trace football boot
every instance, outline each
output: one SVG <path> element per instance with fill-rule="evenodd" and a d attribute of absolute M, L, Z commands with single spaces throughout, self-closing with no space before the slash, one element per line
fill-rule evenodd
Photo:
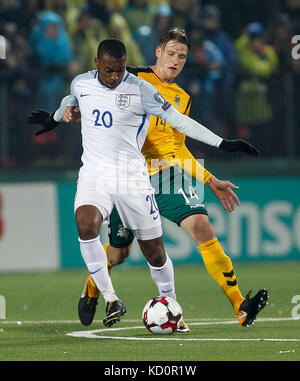
<path fill-rule="evenodd" d="M 183 333 L 188 333 L 192 331 L 190 329 L 184 320 L 183 319 L 179 327 L 176 331 L 176 332 Z"/>
<path fill-rule="evenodd" d="M 99 290 L 97 288 L 94 283 L 90 274 L 89 274 L 86 280 L 82 294 L 78 304 L 78 313 L 81 324 L 88 326 L 92 323 L 95 315 L 96 309 L 98 302 L 98 298 L 100 294 Z"/>
<path fill-rule="evenodd" d="M 107 303 L 106 310 L 106 316 L 103 321 L 103 324 L 107 327 L 109 327 L 118 322 L 123 315 L 127 312 L 125 307 L 121 301 L 119 300 L 115 300 Z"/>
<path fill-rule="evenodd" d="M 239 312 L 236 316 L 239 322 L 242 326 L 249 327 L 251 323 L 253 325 L 257 315 L 268 303 L 268 299 L 269 297 L 267 289 L 261 289 L 254 297 L 250 298 L 251 291 L 247 294 L 245 300 L 240 304 Z"/>

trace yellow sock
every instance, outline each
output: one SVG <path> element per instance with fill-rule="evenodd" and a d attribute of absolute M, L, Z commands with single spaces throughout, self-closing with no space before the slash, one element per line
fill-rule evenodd
<path fill-rule="evenodd" d="M 89 274 L 86 280 L 86 284 L 88 295 L 91 298 L 98 298 L 100 293 L 91 275 Z"/>
<path fill-rule="evenodd" d="M 108 271 L 110 275 L 112 270 L 113 265 L 108 259 L 107 257 L 108 265 Z M 92 278 L 91 276 L 89 281 L 92 286 L 96 288 L 97 288 L 97 287 L 93 279 Z M 108 243 L 104 245 L 103 246 L 105 250 L 106 254 L 108 254 L 108 249 L 109 243 Z"/>
<path fill-rule="evenodd" d="M 233 307 L 236 314 L 238 314 L 240 305 L 244 299 L 242 296 L 238 286 L 236 277 L 234 273 L 231 259 L 225 254 L 217 238 L 214 238 L 198 246 L 200 252 L 207 270 L 210 275 L 219 285 L 231 303 Z"/>
<path fill-rule="evenodd" d="M 109 243 L 108 243 L 104 245 L 103 246 L 106 252 L 107 256 L 108 266 L 108 271 L 110 275 L 113 267 L 113 264 L 109 261 L 108 256 L 108 251 Z"/>

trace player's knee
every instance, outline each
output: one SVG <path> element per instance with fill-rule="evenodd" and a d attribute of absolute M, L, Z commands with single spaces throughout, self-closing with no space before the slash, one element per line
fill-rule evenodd
<path fill-rule="evenodd" d="M 118 265 L 124 263 L 127 257 L 129 256 L 130 252 L 131 244 L 130 246 L 122 248 L 118 248 L 110 247 L 108 256 L 110 261 L 113 265 Z"/>
<path fill-rule="evenodd" d="M 120 252 L 119 261 L 120 264 L 125 262 L 126 258 L 129 256 L 130 252 L 130 247 L 125 247 L 127 248 L 121 248 Z"/>
<path fill-rule="evenodd" d="M 213 228 L 208 219 L 209 218 L 195 218 L 192 223 L 190 227 L 190 234 L 194 240 L 195 240 L 198 245 L 203 243 L 209 240 L 214 238 L 215 234 Z"/>
<path fill-rule="evenodd" d="M 163 244 L 163 239 L 161 235 L 160 237 L 148 240 L 138 240 L 139 245 L 143 254 L 150 265 L 154 267 L 159 267 L 163 266 L 166 260 L 166 255 Z"/>
<path fill-rule="evenodd" d="M 95 238 L 99 235 L 99 232 L 95 226 L 96 225 L 89 223 L 91 224 L 87 224 L 77 225 L 79 237 L 83 240 L 89 240 Z"/>
<path fill-rule="evenodd" d="M 150 256 L 148 260 L 149 264 L 154 267 L 161 267 L 165 264 L 166 260 L 166 254 L 164 250 L 162 251 L 157 251 Z"/>
<path fill-rule="evenodd" d="M 97 218 L 92 218 L 82 215 L 84 214 L 80 214 L 76 217 L 76 221 L 79 237 L 83 240 L 87 240 L 92 239 L 98 236 L 100 227 L 99 226 L 99 222 Z"/>
<path fill-rule="evenodd" d="M 164 249 L 163 246 L 155 246 L 154 244 L 154 246 L 143 251 L 143 253 L 146 259 L 151 266 L 156 267 L 161 267 L 165 264 L 166 258 L 166 254 Z"/>

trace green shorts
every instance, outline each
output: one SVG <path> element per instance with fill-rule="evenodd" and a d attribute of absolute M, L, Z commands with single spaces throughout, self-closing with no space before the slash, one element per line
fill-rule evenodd
<path fill-rule="evenodd" d="M 184 173 L 179 167 L 176 166 L 162 171 L 150 177 L 151 183 L 155 190 L 155 197 L 157 205 L 159 209 L 160 215 L 180 226 L 181 221 L 193 214 L 203 214 L 207 215 L 207 211 L 203 203 L 204 189 L 204 185 L 198 182 L 190 176 Z M 109 227 L 108 231 L 109 235 L 109 242 L 111 246 L 119 248 L 126 247 L 133 242 L 134 238 L 133 232 L 124 226 L 115 207 L 114 207 L 110 217 Z"/>

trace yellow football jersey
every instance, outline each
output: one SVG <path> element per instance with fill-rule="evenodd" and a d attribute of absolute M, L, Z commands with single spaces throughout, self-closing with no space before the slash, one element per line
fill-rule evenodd
<path fill-rule="evenodd" d="M 187 148 L 185 144 L 186 136 L 170 125 L 170 124 L 153 115 L 150 120 L 149 127 L 144 145 L 142 149 L 142 152 L 146 159 L 148 169 L 150 176 L 158 172 L 164 168 L 174 165 L 178 165 L 198 180 L 204 183 L 213 175 L 201 166 Z M 170 83 L 163 81 L 161 77 L 157 74 L 153 67 L 147 66 L 145 67 L 129 67 L 128 71 L 145 80 L 155 86 L 162 96 L 180 112 L 189 116 L 191 101 L 190 96 L 174 82 Z"/>

